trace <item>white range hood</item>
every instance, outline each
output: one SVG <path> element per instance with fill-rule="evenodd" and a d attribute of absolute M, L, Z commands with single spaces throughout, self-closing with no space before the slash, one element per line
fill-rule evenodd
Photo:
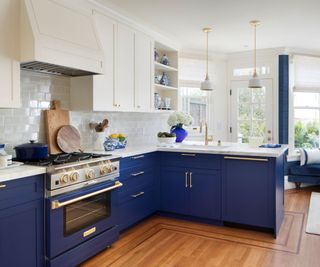
<path fill-rule="evenodd" d="M 20 56 L 21 64 L 21 69 L 25 69 L 29 70 L 68 76 L 81 76 L 104 73 L 104 55 L 96 31 L 91 9 L 79 9 L 83 1 L 57 0 L 23 0 L 21 6 L 21 25 L 20 34 L 21 52 Z M 79 7 L 76 6 L 77 2 Z"/>

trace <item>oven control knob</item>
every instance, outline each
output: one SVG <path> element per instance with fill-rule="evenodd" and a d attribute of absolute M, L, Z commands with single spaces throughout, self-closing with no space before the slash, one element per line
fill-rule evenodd
<path fill-rule="evenodd" d="M 74 182 L 78 180 L 79 176 L 79 173 L 77 172 L 75 172 L 71 174 L 70 179 L 70 180 Z"/>
<path fill-rule="evenodd" d="M 111 173 L 113 170 L 113 166 L 111 165 L 109 166 L 108 167 L 108 173 Z"/>
<path fill-rule="evenodd" d="M 103 165 L 100 169 L 100 173 L 101 175 L 105 175 L 108 171 L 108 166 L 107 165 Z"/>
<path fill-rule="evenodd" d="M 88 179 L 94 179 L 95 178 L 95 174 L 94 170 L 91 169 L 87 171 L 86 174 L 86 179 L 90 180 Z"/>
<path fill-rule="evenodd" d="M 60 183 L 63 184 L 68 183 L 69 177 L 69 175 L 67 174 L 63 174 L 60 178 Z"/>

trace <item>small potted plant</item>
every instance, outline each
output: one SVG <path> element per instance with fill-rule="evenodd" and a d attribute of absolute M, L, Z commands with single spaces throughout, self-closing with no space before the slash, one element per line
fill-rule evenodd
<path fill-rule="evenodd" d="M 157 136 L 158 136 L 158 142 L 161 144 L 171 144 L 175 143 L 176 137 L 177 136 L 173 133 L 163 132 L 159 132 Z"/>
<path fill-rule="evenodd" d="M 188 133 L 184 128 L 183 130 L 183 126 L 188 126 L 192 125 L 193 121 L 193 119 L 191 115 L 185 113 L 180 111 L 176 111 L 169 116 L 168 121 L 168 125 L 171 126 L 171 130 L 170 132 L 175 134 L 176 136 L 176 142 L 180 143 L 181 142 L 187 137 Z"/>

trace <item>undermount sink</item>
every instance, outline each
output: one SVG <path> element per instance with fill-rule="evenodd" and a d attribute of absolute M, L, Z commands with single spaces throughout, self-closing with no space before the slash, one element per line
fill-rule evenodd
<path fill-rule="evenodd" d="M 194 143 L 189 142 L 191 143 L 185 143 L 181 144 L 181 147 L 190 148 L 209 149 L 219 150 L 225 149 L 230 147 L 231 146 L 225 145 L 221 145 L 211 144 L 205 145 L 203 141 L 203 143 L 200 142 Z"/>

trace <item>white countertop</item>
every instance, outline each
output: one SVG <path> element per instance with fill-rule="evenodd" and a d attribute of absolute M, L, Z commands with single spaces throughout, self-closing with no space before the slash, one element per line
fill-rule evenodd
<path fill-rule="evenodd" d="M 113 151 L 92 151 L 88 150 L 87 152 L 91 152 L 103 154 L 109 154 L 116 155 L 120 157 L 128 157 L 141 154 L 159 151 L 170 152 L 199 153 L 210 154 L 236 155 L 241 156 L 249 156 L 272 157 L 277 157 L 283 154 L 289 146 L 283 145 L 279 148 L 253 148 L 246 144 L 231 143 L 223 142 L 221 147 L 216 144 L 218 143 L 210 143 L 210 145 L 206 146 L 201 142 L 193 141 L 195 142 L 185 142 L 181 144 L 177 144 L 164 146 L 149 145 L 137 146 L 130 146 L 124 149 L 120 149 Z M 26 165 L 22 165 L 22 166 L 5 169 L 0 170 L 0 183 L 11 180 L 46 173 L 46 168 L 42 167 Z"/>
<path fill-rule="evenodd" d="M 0 172 L 0 183 L 5 182 L 11 180 L 23 178 L 36 175 L 42 174 L 46 173 L 46 169 L 45 167 L 41 167 L 28 165 L 23 165 L 21 166 L 8 168 L 6 169 L 1 169 Z"/>
<path fill-rule="evenodd" d="M 235 143 L 223 142 L 221 146 L 218 146 L 216 142 L 210 143 L 210 145 L 206 146 L 201 142 L 195 141 L 178 144 L 169 145 L 163 146 L 147 145 L 141 146 L 130 146 L 124 149 L 119 149 L 112 151 L 105 152 L 103 151 L 90 151 L 90 152 L 111 154 L 120 156 L 121 157 L 127 157 L 145 153 L 153 152 L 157 151 L 170 152 L 199 153 L 210 154 L 236 155 L 241 156 L 252 156 L 273 157 L 277 157 L 281 155 L 286 151 L 288 147 L 287 145 L 283 145 L 279 148 L 255 148 L 251 147 L 247 144 L 241 144 Z"/>

